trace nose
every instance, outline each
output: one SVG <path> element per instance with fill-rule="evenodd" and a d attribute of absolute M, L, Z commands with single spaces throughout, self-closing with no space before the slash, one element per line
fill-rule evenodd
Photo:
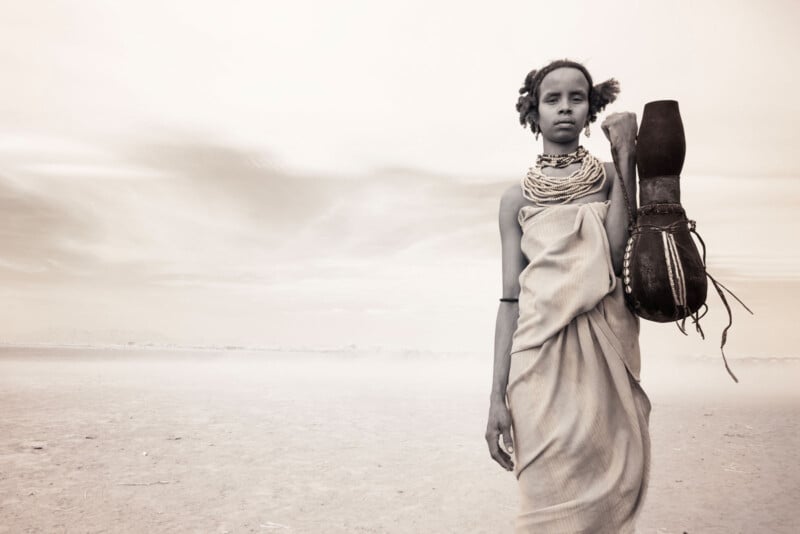
<path fill-rule="evenodd" d="M 571 106 L 571 102 L 570 104 L 569 99 L 565 99 L 561 104 L 559 109 L 559 113 L 564 114 L 570 114 L 572 111 Z"/>

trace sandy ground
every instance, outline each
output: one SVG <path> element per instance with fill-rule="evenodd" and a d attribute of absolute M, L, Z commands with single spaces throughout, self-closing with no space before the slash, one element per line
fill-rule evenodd
<path fill-rule="evenodd" d="M 517 506 L 516 479 L 491 462 L 483 439 L 490 377 L 490 358 L 373 358 L 330 355 L 162 352 L 4 348 L 0 352 L 0 532 L 86 532 L 487 533 L 510 532 Z M 718 361 L 644 362 L 643 383 L 652 400 L 653 471 L 648 499 L 639 523 L 641 533 L 712 533 L 795 532 L 800 522 L 800 380 L 799 361 L 733 361 L 741 384 L 732 384 Z"/>

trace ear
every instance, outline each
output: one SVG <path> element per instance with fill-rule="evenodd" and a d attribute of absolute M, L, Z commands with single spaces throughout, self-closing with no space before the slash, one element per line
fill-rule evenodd
<path fill-rule="evenodd" d="M 612 78 L 594 86 L 592 90 L 592 109 L 596 112 L 600 112 L 605 108 L 607 104 L 614 102 L 620 91 L 619 82 Z"/>

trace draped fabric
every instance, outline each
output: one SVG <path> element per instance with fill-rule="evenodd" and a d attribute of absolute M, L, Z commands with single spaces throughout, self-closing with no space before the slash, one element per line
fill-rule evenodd
<path fill-rule="evenodd" d="M 633 533 L 635 520 L 642 506 L 649 478 L 650 448 L 648 426 L 650 402 L 639 384 L 639 319 L 626 307 L 622 281 L 614 275 L 604 223 L 610 201 L 544 206 L 523 206 L 518 214 L 523 233 L 520 247 L 530 262 L 520 275 L 519 318 L 512 344 L 507 400 L 512 417 L 515 449 L 515 471 L 520 487 L 520 509 L 516 524 L 518 533 Z"/>

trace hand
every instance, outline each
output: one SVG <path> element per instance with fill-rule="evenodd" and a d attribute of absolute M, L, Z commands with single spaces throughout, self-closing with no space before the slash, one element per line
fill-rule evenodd
<path fill-rule="evenodd" d="M 635 143 L 638 130 L 636 114 L 632 112 L 618 112 L 608 115 L 601 124 L 601 128 L 613 147 L 621 147 L 626 145 L 631 146 Z"/>
<path fill-rule="evenodd" d="M 488 444 L 491 456 L 495 461 L 508 471 L 513 470 L 514 465 L 509 453 L 513 453 L 513 443 L 511 437 L 511 429 L 512 423 L 510 413 L 504 401 L 492 401 L 490 407 L 487 427 L 485 437 Z M 499 439 L 502 434 L 503 444 L 506 450 L 500 447 Z"/>

